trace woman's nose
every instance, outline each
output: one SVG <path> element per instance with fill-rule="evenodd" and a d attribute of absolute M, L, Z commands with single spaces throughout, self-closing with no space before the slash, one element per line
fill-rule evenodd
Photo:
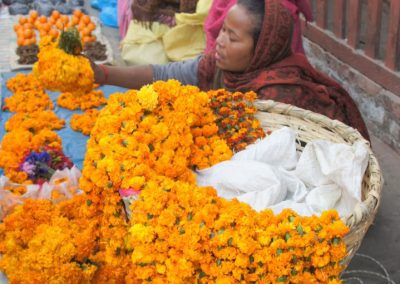
<path fill-rule="evenodd" d="M 224 44 L 224 38 L 223 31 L 221 30 L 218 35 L 217 39 L 216 40 L 216 44 L 219 46 L 223 46 Z"/>

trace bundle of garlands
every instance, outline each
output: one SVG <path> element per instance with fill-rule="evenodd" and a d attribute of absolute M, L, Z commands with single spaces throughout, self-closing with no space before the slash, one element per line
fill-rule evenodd
<path fill-rule="evenodd" d="M 44 88 L 54 91 L 81 93 L 89 93 L 93 88 L 94 78 L 94 74 L 89 61 L 86 57 L 81 56 L 82 46 L 79 34 L 76 28 L 72 27 L 67 30 L 63 30 L 55 42 L 52 37 L 43 37 L 40 42 L 38 60 L 33 67 L 33 73 L 39 80 Z"/>
<path fill-rule="evenodd" d="M 30 171 L 22 166 L 30 152 L 41 152 L 43 148 L 51 149 L 54 151 L 61 151 L 62 148 L 61 143 L 61 138 L 53 131 L 47 128 L 39 130 L 36 134 L 28 130 L 20 128 L 18 128 L 6 133 L 2 141 L 0 151 L 0 167 L 4 169 L 4 174 L 12 181 L 17 183 L 30 184 L 35 181 L 29 177 Z"/>
<path fill-rule="evenodd" d="M 39 149 L 39 151 L 31 151 L 27 153 L 22 160 L 20 164 L 20 170 L 26 173 L 28 177 L 34 184 L 38 184 L 40 185 L 47 181 L 49 181 L 52 176 L 56 170 L 62 170 L 66 168 L 71 169 L 73 165 L 72 161 L 67 157 L 65 155 L 61 149 L 53 148 L 48 146 L 44 146 Z"/>
<path fill-rule="evenodd" d="M 80 186 L 85 193 L 55 205 L 45 201 L 28 202 L 9 215 L 0 226 L 0 269 L 5 272 L 10 282 L 111 283 L 328 283 L 340 283 L 339 274 L 343 268 L 340 263 L 346 254 L 343 237 L 349 230 L 340 220 L 336 212 L 330 211 L 319 217 L 302 217 L 287 209 L 277 216 L 268 209 L 258 213 L 247 205 L 236 200 L 228 201 L 219 197 L 212 187 L 197 187 L 192 169 L 211 166 L 232 156 L 232 152 L 225 140 L 219 136 L 218 117 L 211 108 L 209 95 L 192 86 L 182 86 L 176 81 L 154 83 L 137 91 L 131 90 L 124 94 L 115 94 L 110 97 L 108 104 L 100 113 L 88 143 Z M 127 219 L 120 195 L 120 191 L 138 193 L 137 200 L 130 204 L 131 220 Z"/>

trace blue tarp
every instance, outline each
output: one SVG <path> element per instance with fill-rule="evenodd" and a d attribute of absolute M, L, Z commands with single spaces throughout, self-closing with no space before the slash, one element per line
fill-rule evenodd
<path fill-rule="evenodd" d="M 82 170 L 82 165 L 86 149 L 86 144 L 89 137 L 82 134 L 71 129 L 70 124 L 70 119 L 73 114 L 83 112 L 80 110 L 71 111 L 60 107 L 56 104 L 56 100 L 59 94 L 60 93 L 47 92 L 52 100 L 54 107 L 53 111 L 57 114 L 58 117 L 65 120 L 65 128 L 56 131 L 59 136 L 61 137 L 63 146 L 64 153 L 71 159 L 78 168 Z M 13 77 L 18 73 L 29 73 L 25 71 L 26 72 L 19 72 L 1 73 L 2 80 L 0 97 L 2 101 L 1 105 L 4 106 L 4 98 L 10 97 L 13 94 L 6 88 L 6 83 L 8 79 Z M 14 113 L 0 110 L 0 140 L 2 140 L 5 134 L 5 129 L 4 127 L 5 123 Z M 128 89 L 112 86 L 103 86 L 99 88 L 104 92 L 107 99 L 112 94 L 116 92 L 124 92 Z M 4 173 L 0 167 L 0 169 L 0 175 Z M 18 144 L 18 141 L 14 142 Z"/>

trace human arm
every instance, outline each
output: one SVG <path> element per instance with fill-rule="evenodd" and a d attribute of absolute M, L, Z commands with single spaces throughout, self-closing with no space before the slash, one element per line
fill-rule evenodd
<path fill-rule="evenodd" d="M 101 65 L 93 64 L 92 66 L 94 73 L 95 83 L 111 85 L 123 87 L 130 89 L 140 89 L 144 85 L 149 84 L 153 82 L 153 69 L 151 65 L 145 65 L 124 67 L 112 66 Z"/>
<path fill-rule="evenodd" d="M 161 65 L 147 65 L 123 67 L 109 66 L 92 64 L 96 83 L 101 84 L 113 85 L 133 89 L 138 89 L 144 85 L 149 84 L 155 81 L 173 79 L 179 80 L 183 84 L 198 85 L 197 71 L 199 62 L 201 57 L 198 57 L 193 59 Z"/>

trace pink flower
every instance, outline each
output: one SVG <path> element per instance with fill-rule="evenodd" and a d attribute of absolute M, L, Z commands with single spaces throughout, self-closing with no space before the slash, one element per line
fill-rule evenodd
<path fill-rule="evenodd" d="M 35 164 L 32 164 L 28 162 L 24 162 L 22 165 L 21 169 L 29 175 L 33 175 L 36 168 Z"/>
<path fill-rule="evenodd" d="M 120 189 L 119 192 L 122 197 L 129 197 L 133 195 L 137 196 L 137 194 L 138 196 L 140 192 L 139 190 L 135 190 L 135 189 L 130 188 L 128 189 Z"/>

